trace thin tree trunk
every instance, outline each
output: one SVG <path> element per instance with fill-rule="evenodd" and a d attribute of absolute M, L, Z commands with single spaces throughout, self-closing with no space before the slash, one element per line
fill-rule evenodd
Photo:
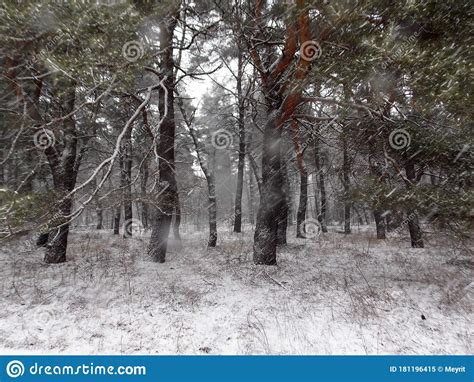
<path fill-rule="evenodd" d="M 353 209 L 355 212 L 357 216 L 359 226 L 363 225 L 364 223 L 361 215 L 359 210 L 355 207 L 353 207 Z"/>
<path fill-rule="evenodd" d="M 176 192 L 175 199 L 175 203 L 174 210 L 175 208 L 173 227 L 173 231 L 174 239 L 181 242 L 180 231 L 181 216 L 180 201 L 178 192 Z"/>
<path fill-rule="evenodd" d="M 142 212 L 142 223 L 144 228 L 147 229 L 149 224 L 148 205 L 146 200 L 147 194 L 147 186 L 149 174 L 148 159 L 147 157 L 143 163 L 143 165 L 140 171 L 141 179 L 140 183 L 142 200 L 141 202 Z"/>
<path fill-rule="evenodd" d="M 217 209 L 216 202 L 215 187 L 214 178 L 212 174 L 209 183 L 208 181 L 209 199 L 208 211 L 209 217 L 209 234 L 208 247 L 216 247 L 217 241 Z"/>
<path fill-rule="evenodd" d="M 251 170 L 247 172 L 248 185 L 248 189 L 249 217 L 249 221 L 251 225 L 255 225 L 255 212 L 256 200 L 255 195 L 257 191 L 256 188 L 254 176 Z"/>
<path fill-rule="evenodd" d="M 114 218 L 113 221 L 113 225 L 114 235 L 119 235 L 120 231 L 121 210 L 121 205 L 120 205 L 115 208 Z"/>
<path fill-rule="evenodd" d="M 122 186 L 123 196 L 124 217 L 124 221 L 123 238 L 130 238 L 133 234 L 133 226 L 132 221 L 133 217 L 132 198 L 132 187 L 131 183 L 132 175 L 132 147 L 131 134 L 132 130 L 130 125 L 130 127 L 124 136 L 123 145 L 123 159 L 122 163 L 123 167 L 122 171 L 124 183 Z"/>
<path fill-rule="evenodd" d="M 419 219 L 418 214 L 416 210 L 407 211 L 407 215 L 409 215 L 408 222 L 409 234 L 410 232 L 411 246 L 414 248 L 424 248 L 424 245 L 422 231 L 419 223 Z M 410 158 L 405 165 L 406 176 L 409 181 L 408 188 L 412 188 L 416 181 L 416 173 L 414 161 Z"/>
<path fill-rule="evenodd" d="M 315 214 L 314 216 L 318 217 L 320 214 L 320 204 L 318 194 L 317 179 L 317 175 L 316 172 L 313 176 L 312 174 L 312 181 L 314 193 L 314 200 L 315 210 Z"/>
<path fill-rule="evenodd" d="M 349 196 L 350 190 L 350 179 L 349 181 L 350 165 L 348 155 L 347 141 L 344 136 L 342 140 L 343 146 L 343 177 L 344 199 L 344 234 L 351 234 L 351 211 L 350 194 Z"/>
<path fill-rule="evenodd" d="M 96 209 L 97 222 L 96 229 L 99 230 L 103 229 L 103 211 L 100 205 L 98 205 Z"/>
<path fill-rule="evenodd" d="M 205 148 L 201 147 L 198 137 L 193 127 L 192 122 L 188 117 L 185 109 L 180 98 L 179 102 L 181 113 L 188 128 L 195 147 L 196 152 L 199 164 L 205 176 L 208 188 L 208 197 L 209 204 L 208 204 L 209 228 L 209 234 L 208 247 L 215 247 L 217 242 L 217 214 L 216 193 L 215 178 L 214 173 L 204 161 L 202 154 Z M 215 150 L 212 154 L 212 161 L 215 163 Z M 198 227 L 200 221 L 199 217 L 200 213 L 199 211 L 198 218 Z M 211 159 L 208 154 L 209 162 Z"/>
<path fill-rule="evenodd" d="M 300 189 L 299 204 L 297 213 L 297 217 L 296 238 L 306 238 L 303 231 L 303 227 L 306 216 L 308 197 L 308 176 L 306 172 L 302 172 L 304 173 L 300 173 Z"/>
<path fill-rule="evenodd" d="M 320 212 L 317 218 L 321 226 L 321 230 L 323 233 L 327 233 L 326 218 L 327 207 L 327 203 L 325 183 L 324 172 L 322 167 L 322 163 L 319 144 L 319 139 L 315 137 L 314 141 L 315 163 L 318 186 L 320 193 Z"/>
<path fill-rule="evenodd" d="M 244 112 L 245 114 L 244 96 L 242 92 L 242 81 L 244 73 L 243 70 L 243 53 L 239 46 L 237 80 L 238 114 L 239 142 L 238 168 L 234 214 L 234 224 L 233 231 L 239 234 L 242 230 L 242 204 L 243 182 L 245 163 L 245 133 Z"/>

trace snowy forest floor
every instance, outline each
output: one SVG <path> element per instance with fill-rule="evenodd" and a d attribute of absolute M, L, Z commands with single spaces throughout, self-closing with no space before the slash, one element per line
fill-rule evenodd
<path fill-rule="evenodd" d="M 188 354 L 471 354 L 473 339 L 473 258 L 439 235 L 430 235 L 426 249 L 411 249 L 407 240 L 376 241 L 366 227 L 347 236 L 335 232 L 334 226 L 331 232 L 311 240 L 297 239 L 289 232 L 289 244 L 279 249 L 278 266 L 268 267 L 252 265 L 252 233 L 234 234 L 228 232 L 220 235 L 217 249 L 206 249 L 206 232 L 183 232 L 182 248 L 172 243 L 166 264 L 153 263 L 146 256 L 147 236 L 124 240 L 108 231 L 71 232 L 68 251 L 69 261 L 61 265 L 42 264 L 43 251 L 26 242 L 11 243 L 0 251 L 0 353 Z"/>

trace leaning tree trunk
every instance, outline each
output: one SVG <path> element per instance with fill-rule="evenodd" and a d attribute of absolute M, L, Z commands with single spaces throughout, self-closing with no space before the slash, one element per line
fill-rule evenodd
<path fill-rule="evenodd" d="M 268 112 L 268 118 L 264 130 L 262 161 L 262 191 L 260 197 L 260 204 L 258 212 L 254 240 L 253 256 L 255 264 L 276 265 L 277 232 L 280 215 L 280 211 L 283 206 L 284 202 L 283 181 L 281 171 L 281 129 L 277 127 L 277 120 L 279 113 L 274 110 Z"/>
<path fill-rule="evenodd" d="M 304 228 L 304 222 L 306 218 L 307 205 L 308 199 L 308 176 L 306 172 L 302 172 L 300 175 L 300 189 L 299 204 L 297 213 L 297 217 L 296 238 L 306 238 L 303 232 Z"/>
<path fill-rule="evenodd" d="M 424 244 L 423 239 L 421 227 L 420 227 L 418 214 L 416 210 L 411 211 L 407 211 L 407 215 L 409 215 L 408 221 L 408 225 L 411 241 L 411 246 L 414 248 L 424 248 Z M 409 189 L 412 188 L 416 181 L 416 174 L 414 161 L 410 159 L 405 165 L 406 176 L 410 183 L 407 186 Z"/>
<path fill-rule="evenodd" d="M 176 197 L 177 189 L 177 185 L 175 177 L 175 133 L 174 104 L 174 91 L 175 83 L 174 70 L 175 68 L 173 54 L 173 36 L 179 12 L 179 8 L 174 7 L 169 13 L 165 19 L 160 22 L 160 48 L 163 53 L 161 65 L 163 75 L 167 77 L 162 81 L 167 91 L 167 96 L 160 94 L 159 106 L 162 113 L 167 105 L 167 112 L 162 121 L 159 133 L 159 142 L 157 148 L 157 153 L 159 157 L 159 177 L 161 189 L 159 191 L 158 199 L 156 201 L 158 208 L 154 207 L 154 214 L 152 230 L 148 251 L 149 254 L 154 261 L 161 263 L 165 262 L 168 243 L 168 239 Z"/>

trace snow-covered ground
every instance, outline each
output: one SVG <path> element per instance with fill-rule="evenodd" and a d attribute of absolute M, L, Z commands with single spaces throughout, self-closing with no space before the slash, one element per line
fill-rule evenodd
<path fill-rule="evenodd" d="M 212 354 L 471 354 L 473 338 L 473 260 L 461 249 L 437 235 L 432 235 L 426 249 L 411 249 L 407 240 L 376 241 L 365 228 L 348 236 L 333 232 L 310 240 L 289 238 L 290 243 L 279 251 L 277 267 L 253 266 L 251 253 L 252 235 L 224 233 L 216 249 L 206 249 L 206 232 L 183 232 L 182 248 L 173 243 L 166 264 L 156 264 L 147 259 L 145 252 L 147 237 L 125 240 L 105 230 L 71 233 L 68 263 L 48 266 L 42 263 L 43 251 L 24 241 L 8 245 L 0 250 L 0 349 L 2 353 Z"/>

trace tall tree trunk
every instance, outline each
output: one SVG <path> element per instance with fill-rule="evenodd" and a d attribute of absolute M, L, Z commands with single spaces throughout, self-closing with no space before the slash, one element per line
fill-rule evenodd
<path fill-rule="evenodd" d="M 72 197 L 67 195 L 74 189 L 79 165 L 77 155 L 77 135 L 75 118 L 72 113 L 74 111 L 76 83 L 68 79 L 63 81 L 58 81 L 58 89 L 64 92 L 61 101 L 61 108 L 63 115 L 72 114 L 63 120 L 64 142 L 64 149 L 60 156 L 54 145 L 46 149 L 45 152 L 52 171 L 54 185 L 60 199 L 58 209 L 58 213 L 53 220 L 53 225 L 58 228 L 53 230 L 53 234 L 49 236 L 49 241 L 44 259 L 46 263 L 61 263 L 66 261 L 66 257 L 69 229 L 69 218 L 72 208 Z"/>
<path fill-rule="evenodd" d="M 163 94 L 160 95 L 159 106 L 162 113 L 167 105 L 167 113 L 164 117 L 160 126 L 158 147 L 157 152 L 160 158 L 159 163 L 159 177 L 162 188 L 159 193 L 159 200 L 156 201 L 159 207 L 154 209 L 154 214 L 152 230 L 148 251 L 149 254 L 154 261 L 161 263 L 165 262 L 171 222 L 176 199 L 177 187 L 175 176 L 175 131 L 174 106 L 174 88 L 175 86 L 173 48 L 173 36 L 179 14 L 180 3 L 170 5 L 171 8 L 166 17 L 160 23 L 160 48 L 162 52 L 162 63 L 161 61 L 162 74 L 166 77 L 163 82 L 167 92 L 167 97 Z"/>
<path fill-rule="evenodd" d="M 123 197 L 123 191 L 120 194 L 120 198 L 121 198 L 120 202 L 115 209 L 114 220 L 114 234 L 119 235 L 120 233 L 120 224 L 122 217 L 122 208 L 124 200 Z M 121 152 L 119 155 L 119 161 L 118 166 L 119 164 L 120 178 L 120 188 L 122 191 L 125 185 L 125 180 L 123 156 Z"/>
<path fill-rule="evenodd" d="M 280 166 L 281 168 L 281 129 L 277 127 L 277 120 L 279 113 L 275 110 L 269 110 L 267 118 L 267 122 L 264 128 L 264 133 L 262 163 L 262 188 L 254 238 L 254 251 L 253 256 L 255 264 L 276 265 L 276 252 L 278 223 L 280 216 L 280 211 L 284 203 L 283 181 Z"/>
<path fill-rule="evenodd" d="M 302 172 L 304 173 L 300 173 L 300 187 L 299 204 L 298 208 L 297 217 L 296 238 L 305 238 L 303 231 L 303 225 L 306 218 L 307 205 L 308 199 L 308 176 L 306 172 Z"/>
<path fill-rule="evenodd" d="M 242 204 L 243 182 L 245 163 L 245 130 L 244 115 L 245 111 L 244 98 L 242 87 L 242 81 L 244 73 L 243 57 L 243 53 L 239 46 L 239 48 L 237 78 L 238 118 L 239 140 L 238 168 L 234 214 L 234 223 L 233 232 L 240 233 L 242 229 Z"/>
<path fill-rule="evenodd" d="M 424 245 L 422 231 L 419 223 L 419 219 L 418 214 L 416 210 L 407 211 L 408 219 L 408 225 L 411 241 L 411 246 L 414 248 L 424 248 Z M 416 183 L 416 173 L 414 161 L 410 159 L 406 162 L 405 167 L 406 177 L 410 182 L 407 186 L 410 190 Z"/>
<path fill-rule="evenodd" d="M 344 234 L 351 234 L 351 213 L 350 190 L 350 181 L 349 176 L 350 170 L 350 166 L 348 154 L 347 141 L 344 136 L 342 140 L 343 146 L 343 177 L 344 199 Z"/>
<path fill-rule="evenodd" d="M 132 176 L 132 147 L 131 134 L 132 130 L 131 126 L 130 126 L 123 138 L 123 153 L 122 151 L 123 158 L 122 162 L 123 167 L 122 171 L 123 177 L 124 182 L 122 186 L 123 197 L 124 217 L 124 221 L 123 238 L 130 238 L 133 234 L 133 226 L 132 221 L 133 217 L 132 198 L 132 186 L 131 182 Z"/>
<path fill-rule="evenodd" d="M 180 109 L 190 133 L 192 140 L 194 144 L 199 164 L 205 176 L 208 188 L 208 203 L 209 229 L 209 234 L 208 247 L 215 247 L 217 242 L 217 216 L 216 193 L 216 189 L 214 171 L 210 169 L 209 162 L 213 163 L 212 168 L 215 169 L 215 149 L 212 153 L 212 155 L 208 155 L 208 164 L 206 164 L 202 155 L 205 150 L 199 140 L 196 132 L 193 127 L 193 121 L 188 116 L 181 99 L 179 101 Z M 199 209 L 198 218 L 198 226 L 199 228 L 200 214 L 201 209 Z"/>
<path fill-rule="evenodd" d="M 326 218 L 327 207 L 327 203 L 325 183 L 324 173 L 322 165 L 322 161 L 319 144 L 319 139 L 316 137 L 314 140 L 315 165 L 316 169 L 316 174 L 318 186 L 320 193 L 320 212 L 317 217 L 318 220 L 321 226 L 321 230 L 323 233 L 327 233 Z"/>
<path fill-rule="evenodd" d="M 248 201 L 249 207 L 248 205 L 249 213 L 249 221 L 251 225 L 255 225 L 255 218 L 256 200 L 255 196 L 257 191 L 254 176 L 251 170 L 247 172 L 248 186 Z"/>
<path fill-rule="evenodd" d="M 148 228 L 149 221 L 148 210 L 148 204 L 146 200 L 147 194 L 147 186 L 149 174 L 148 159 L 147 157 L 143 163 L 141 170 L 140 168 L 141 182 L 140 182 L 142 201 L 141 200 L 142 214 L 142 222 L 144 229 Z"/>

